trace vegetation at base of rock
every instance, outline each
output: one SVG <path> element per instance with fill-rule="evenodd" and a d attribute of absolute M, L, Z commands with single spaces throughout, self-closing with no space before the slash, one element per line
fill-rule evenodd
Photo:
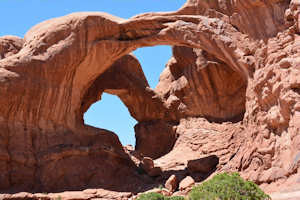
<path fill-rule="evenodd" d="M 240 177 L 239 173 L 233 173 L 231 174 L 227 173 L 223 173 L 215 176 L 211 179 L 198 186 L 195 186 L 189 194 L 188 200 L 271 200 L 271 198 L 266 194 L 254 183 L 250 181 L 246 181 Z"/>
<path fill-rule="evenodd" d="M 175 196 L 167 198 L 167 200 L 185 200 L 185 198 L 180 196 Z"/>
<path fill-rule="evenodd" d="M 140 197 L 136 200 L 184 200 L 184 197 L 175 196 L 173 197 L 169 197 L 163 196 L 163 195 L 158 193 L 150 192 L 151 193 L 147 193 L 140 195 Z"/>

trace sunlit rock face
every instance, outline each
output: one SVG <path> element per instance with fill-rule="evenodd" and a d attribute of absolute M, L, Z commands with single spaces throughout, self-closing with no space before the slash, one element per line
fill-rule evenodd
<path fill-rule="evenodd" d="M 191 159 L 198 159 L 215 154 L 219 160 L 217 171 L 240 171 L 243 176 L 269 188 L 278 183 L 289 185 L 296 184 L 299 165 L 300 98 L 299 94 L 300 48 L 298 1 L 267 0 L 263 1 L 238 0 L 234 1 L 220 0 L 189 0 L 182 8 L 175 12 L 142 14 L 127 20 L 104 13 L 76 13 L 43 22 L 30 29 L 23 39 L 11 36 L 0 37 L 0 192 L 33 191 L 52 191 L 79 190 L 89 188 L 101 188 L 119 191 L 137 191 L 153 182 L 140 173 L 132 159 L 124 150 L 116 135 L 109 131 L 86 126 L 83 122 L 83 115 L 90 105 L 100 99 L 103 92 L 118 95 L 128 108 L 131 115 L 139 122 L 136 127 L 137 146 L 136 154 L 157 158 L 163 170 L 182 170 Z M 139 63 L 130 53 L 137 48 L 156 45 L 173 45 L 173 55 L 160 77 L 160 82 L 154 90 L 150 89 Z"/>
<path fill-rule="evenodd" d="M 173 49 L 173 56 L 167 65 L 160 78 L 160 81 L 155 91 L 163 97 L 168 107 L 173 108 L 178 111 L 185 117 L 204 117 L 212 121 L 220 122 L 227 121 L 239 121 L 243 119 L 243 115 L 245 111 L 245 98 L 247 82 L 244 77 L 224 63 L 208 53 L 204 50 L 185 47 L 181 47 L 175 46 Z"/>

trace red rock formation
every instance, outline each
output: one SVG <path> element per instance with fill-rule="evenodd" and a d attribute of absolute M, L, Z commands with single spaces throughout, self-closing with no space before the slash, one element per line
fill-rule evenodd
<path fill-rule="evenodd" d="M 226 165 L 235 155 L 243 142 L 244 138 L 244 126 L 240 123 L 233 123 L 229 122 L 221 124 L 217 123 L 211 123 L 206 120 L 202 118 L 188 118 L 186 119 L 182 119 L 179 124 L 176 128 L 176 134 L 178 134 L 178 138 L 172 151 L 160 158 L 155 161 L 158 166 L 161 166 L 164 171 L 180 171 L 185 170 L 188 166 L 189 161 L 197 160 L 211 155 L 216 155 L 219 159 L 219 163 L 217 167 L 220 169 Z"/>
<path fill-rule="evenodd" d="M 104 13 L 77 13 L 44 22 L 32 28 L 23 39 L 12 37 L 0 37 L 0 170 L 0 191 L 53 191 L 99 187 L 121 191 L 136 191 L 145 185 L 153 183 L 139 173 L 131 159 L 124 151 L 116 135 L 111 132 L 86 126 L 83 122 L 83 114 L 90 105 L 101 98 L 103 92 L 118 95 L 128 108 L 132 116 L 139 121 L 136 130 L 138 152 L 156 158 L 165 155 L 154 162 L 169 174 L 175 171 L 184 171 L 188 161 L 214 155 L 219 156 L 218 170 L 240 171 L 244 177 L 251 179 L 268 189 L 272 188 L 275 183 L 296 184 L 299 166 L 300 96 L 300 87 L 299 78 L 300 72 L 299 1 L 265 0 L 239 0 L 235 1 L 219 0 L 190 0 L 177 12 L 141 14 L 128 20 L 121 19 Z M 173 56 L 161 76 L 160 82 L 155 90 L 150 89 L 138 61 L 130 53 L 138 47 L 162 45 L 173 45 Z M 127 182 L 121 184 L 120 177 Z"/>
<path fill-rule="evenodd" d="M 21 38 L 14 36 L 5 36 L 0 38 L 0 59 L 2 59 L 10 56 L 19 52 L 22 47 L 23 43 L 23 40 Z"/>
<path fill-rule="evenodd" d="M 225 170 L 240 171 L 245 178 L 252 180 L 261 185 L 268 191 L 274 191 L 279 190 L 276 185 L 280 185 L 280 190 L 286 189 L 283 185 L 295 187 L 298 185 L 299 152 L 297 136 L 299 132 L 299 127 L 300 123 L 298 115 L 299 94 L 298 73 L 300 64 L 299 59 L 299 43 L 298 26 L 297 1 L 291 1 L 290 9 L 286 12 L 294 12 L 292 18 L 287 14 L 290 30 L 279 32 L 274 30 L 272 34 L 262 33 L 253 34 L 250 32 L 246 34 L 256 39 L 262 38 L 266 41 L 256 45 L 256 50 L 250 54 L 254 56 L 249 64 L 254 67 L 247 80 L 246 103 L 246 114 L 242 124 L 246 129 L 240 132 L 242 139 L 236 142 L 240 147 L 233 148 L 236 153 L 232 154 L 230 158 L 220 170 Z M 179 145 L 180 140 L 178 139 L 173 150 L 167 155 L 158 160 L 168 166 L 164 169 L 173 169 L 172 163 L 176 163 L 180 160 L 185 160 L 183 155 L 180 157 L 181 152 L 189 152 L 187 149 L 183 150 L 184 145 Z M 267 7 L 261 2 L 262 5 L 257 5 L 259 9 L 268 9 L 282 5 L 286 5 L 287 1 L 272 5 Z M 196 152 L 199 153 L 203 151 L 203 147 L 196 147 L 190 159 L 195 157 Z M 185 143 L 196 143 L 194 137 L 184 139 Z M 215 145 L 211 143 L 212 146 L 204 149 L 214 149 Z M 261 31 L 266 31 L 266 29 L 254 29 Z M 186 129 L 184 134 L 188 135 L 188 129 Z M 197 125 L 188 125 L 192 128 Z M 222 141 L 221 136 L 217 141 Z M 220 155 L 221 160 L 225 155 Z M 223 149 L 221 146 L 216 149 Z M 268 22 L 268 26 L 273 24 Z M 278 23 L 283 21 L 279 19 Z M 227 135 L 230 133 L 226 130 Z M 211 151 L 210 155 L 215 152 Z"/>
<path fill-rule="evenodd" d="M 173 52 L 173 57 L 169 62 L 166 68 L 160 77 L 160 81 L 155 91 L 159 94 L 164 97 L 167 107 L 177 110 L 185 117 L 204 117 L 213 121 L 221 122 L 224 121 L 237 121 L 242 120 L 245 109 L 245 96 L 247 83 L 243 76 L 236 72 L 223 62 L 215 58 L 215 57 L 200 49 L 195 49 L 184 47 L 174 47 Z"/>
<path fill-rule="evenodd" d="M 176 112 L 171 112 L 164 106 L 163 101 L 149 86 L 141 67 L 139 62 L 134 56 L 130 55 L 126 55 L 119 59 L 106 71 L 93 82 L 87 91 L 83 99 L 81 115 L 82 116 L 90 106 L 92 104 L 101 99 L 102 92 L 105 92 L 110 94 L 117 95 L 123 102 L 127 107 L 130 113 L 136 120 L 141 121 L 148 121 L 161 119 L 165 119 L 176 120 L 178 117 Z M 157 110 L 159 112 L 152 112 Z"/>
<path fill-rule="evenodd" d="M 102 13 L 80 13 L 47 21 L 32 28 L 25 36 L 23 46 L 19 53 L 0 60 L 1 72 L 1 95 L 6 98 L 1 98 L 1 134 L 3 138 L 1 146 L 2 156 L 1 162 L 2 174 L 1 189 L 30 190 L 43 190 L 50 191 L 65 189 L 74 189 L 99 186 L 114 187 L 117 183 L 113 178 L 117 173 L 128 174 L 133 169 L 116 136 L 109 132 L 93 128 L 83 125 L 82 115 L 87 93 L 99 76 L 109 68 L 114 62 L 134 49 L 141 46 L 159 44 L 180 44 L 185 41 L 185 37 L 194 37 L 192 33 L 186 35 L 185 28 L 201 32 L 216 23 L 214 20 L 198 17 L 175 16 L 171 17 L 151 17 L 126 21 Z M 192 46 L 199 47 L 214 41 L 227 42 L 216 33 L 210 32 L 217 37 L 213 40 L 204 39 L 210 35 L 205 35 L 200 38 L 205 44 L 198 44 L 189 40 Z M 219 50 L 218 55 L 225 60 L 228 59 L 221 50 L 227 48 L 223 46 Z M 185 23 L 184 19 L 190 25 L 182 28 L 179 24 Z M 205 23 L 198 29 L 196 25 L 200 22 Z M 149 120 L 145 114 L 140 120 Z M 227 25 L 227 30 L 237 32 Z M 145 81 L 141 86 L 144 92 Z M 207 48 L 213 51 L 213 45 Z M 110 168 L 109 172 L 103 171 Z M 160 110 L 163 114 L 165 110 Z M 119 170 L 120 166 L 125 166 Z M 82 163 L 91 163 L 88 165 Z"/>
<path fill-rule="evenodd" d="M 299 167 L 298 158 L 299 151 L 298 138 L 300 128 L 299 113 L 299 102 L 300 98 L 299 91 L 299 74 L 300 70 L 299 49 L 300 39 L 299 35 L 292 35 L 285 32 L 280 34 L 275 38 L 269 39 L 268 43 L 257 54 L 257 60 L 261 63 L 257 67 L 253 76 L 250 80 L 248 85 L 247 94 L 246 113 L 244 121 L 245 125 L 248 129 L 247 134 L 247 141 L 240 151 L 235 160 L 236 167 L 244 173 L 246 177 L 260 183 L 272 183 L 278 180 L 286 180 L 297 172 Z M 267 53 L 268 57 L 264 57 Z"/>

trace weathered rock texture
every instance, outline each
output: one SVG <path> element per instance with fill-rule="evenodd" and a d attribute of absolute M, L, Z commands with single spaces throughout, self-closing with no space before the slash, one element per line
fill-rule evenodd
<path fill-rule="evenodd" d="M 165 100 L 167 107 L 176 110 L 186 117 L 204 117 L 212 121 L 237 121 L 242 120 L 245 110 L 245 96 L 247 83 L 244 77 L 224 63 L 208 53 L 204 50 L 185 47 L 174 46 L 173 53 L 174 57 L 168 63 L 160 78 L 160 82 L 156 88 L 157 93 L 161 95 Z"/>
<path fill-rule="evenodd" d="M 0 59 L 3 59 L 19 52 L 23 45 L 23 39 L 15 36 L 5 36 L 0 38 Z"/>
<path fill-rule="evenodd" d="M 185 172 L 188 161 L 214 155 L 219 158 L 218 171 L 240 171 L 242 175 L 268 188 L 272 188 L 272 183 L 293 184 L 298 183 L 300 133 L 300 35 L 300 0 L 238 0 L 234 1 L 222 0 L 189 0 L 182 8 L 175 12 L 142 14 L 126 20 L 103 13 L 77 13 L 44 22 L 30 29 L 23 39 L 10 36 L 0 37 L 0 191 L 49 191 L 83 189 L 93 187 L 126 191 L 140 190 L 139 186 L 152 183 L 139 173 L 134 163 L 124 151 L 116 135 L 108 131 L 87 126 L 83 122 L 83 115 L 90 105 L 101 98 L 103 92 L 118 95 L 128 108 L 131 114 L 139 123 L 136 127 L 137 153 L 156 158 L 161 157 L 154 162 L 168 173 L 181 171 Z M 129 53 L 138 48 L 156 45 L 173 45 L 173 55 L 162 74 L 158 85 L 155 90 L 150 89 L 139 62 Z M 204 179 L 208 174 L 202 174 Z"/>
<path fill-rule="evenodd" d="M 244 128 L 241 123 L 233 123 L 229 122 L 221 124 L 215 123 L 211 123 L 202 118 L 189 118 L 185 119 L 182 119 L 177 127 L 176 132 L 179 135 L 172 151 L 155 161 L 157 165 L 161 166 L 164 171 L 179 172 L 188 173 L 188 161 L 192 162 L 213 155 L 217 156 L 219 158 L 219 162 L 217 168 L 221 169 L 223 167 L 233 158 L 243 142 L 244 138 Z M 214 170 L 214 166 L 212 166 L 210 170 Z M 206 176 L 205 172 L 202 176 Z"/>

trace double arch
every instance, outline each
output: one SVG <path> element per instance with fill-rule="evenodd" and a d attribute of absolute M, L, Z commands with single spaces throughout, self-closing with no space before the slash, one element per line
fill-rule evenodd
<path fill-rule="evenodd" d="M 42 23 L 34 27 L 25 35 L 22 49 L 16 54 L 0 60 L 2 87 L 9 99 L 1 99 L 0 104 L 13 106 L 2 107 L 1 114 L 5 116 L 8 132 L 16 135 L 9 138 L 17 138 L 30 132 L 27 143 L 40 143 L 40 145 L 18 146 L 10 156 L 7 165 L 11 165 L 11 161 L 18 159 L 18 155 L 28 152 L 33 152 L 27 157 L 33 157 L 32 168 L 39 171 L 35 177 L 27 176 L 29 186 L 41 181 L 48 190 L 55 188 L 79 188 L 74 182 L 70 187 L 67 182 L 58 182 L 60 175 L 51 173 L 53 168 L 62 173 L 67 173 L 66 177 L 72 178 L 73 168 L 67 172 L 63 172 L 65 162 L 72 162 L 65 159 L 65 156 L 76 156 L 80 155 L 88 159 L 91 153 L 96 152 L 101 155 L 116 157 L 131 166 L 116 137 L 109 132 L 85 126 L 83 122 L 83 114 L 90 105 L 97 100 L 102 92 L 118 95 L 128 107 L 132 116 L 140 122 L 157 120 L 176 121 L 185 115 L 167 106 L 161 97 L 148 87 L 138 62 L 129 52 L 141 47 L 160 45 L 168 45 L 202 49 L 223 63 L 246 80 L 250 70 L 247 60 L 250 54 L 239 42 L 247 37 L 237 31 L 234 27 L 221 20 L 200 16 L 173 15 L 165 16 L 148 16 L 125 20 L 103 13 L 76 13 L 64 17 L 50 20 Z M 98 173 L 105 177 L 110 175 L 100 172 L 111 164 L 107 162 L 99 167 Z M 21 160 L 16 162 L 16 173 L 22 174 Z M 85 169 L 73 169 L 85 179 Z M 121 85 L 116 82 L 121 80 L 125 83 Z M 77 184 L 85 184 L 84 179 Z M 20 126 L 24 127 L 24 131 L 20 131 Z M 57 146 L 59 140 L 63 146 Z M 57 154 L 57 147 L 62 154 Z M 19 87 L 26 85 L 33 87 Z"/>

